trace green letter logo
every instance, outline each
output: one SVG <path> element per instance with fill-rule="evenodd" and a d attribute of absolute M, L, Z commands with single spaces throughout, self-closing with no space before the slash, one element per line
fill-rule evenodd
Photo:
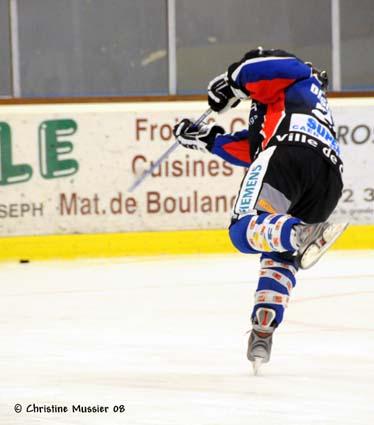
<path fill-rule="evenodd" d="M 29 181 L 32 175 L 32 169 L 30 165 L 26 164 L 20 164 L 16 165 L 12 164 L 12 152 L 11 133 L 10 126 L 4 122 L 0 122 L 0 185 L 7 185 Z"/>
<path fill-rule="evenodd" d="M 63 139 L 64 137 L 73 135 L 77 129 L 77 125 L 75 121 L 70 119 L 65 119 L 61 120 L 50 120 L 42 122 L 39 128 L 39 136 L 40 168 L 41 174 L 44 178 L 49 179 L 69 176 L 74 174 L 79 170 L 79 165 L 77 161 L 73 159 L 61 159 L 61 157 L 72 152 L 73 148 L 73 144 L 69 141 Z"/>

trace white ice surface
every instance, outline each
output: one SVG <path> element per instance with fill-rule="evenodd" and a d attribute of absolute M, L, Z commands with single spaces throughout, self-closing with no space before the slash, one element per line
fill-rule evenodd
<path fill-rule="evenodd" d="M 374 252 L 330 252 L 314 268 L 300 273 L 284 323 L 275 334 L 271 364 L 264 365 L 260 376 L 254 377 L 245 354 L 250 311 L 257 279 L 258 259 L 252 256 L 236 255 L 130 259 L 0 265 L 0 424 L 69 424 L 236 425 L 374 425 Z M 125 404 L 125 414 L 92 414 L 14 413 L 14 403 L 28 404 L 69 406 L 73 404 L 106 405 Z"/>

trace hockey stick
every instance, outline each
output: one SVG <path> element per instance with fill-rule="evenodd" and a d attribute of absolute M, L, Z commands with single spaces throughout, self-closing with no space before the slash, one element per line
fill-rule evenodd
<path fill-rule="evenodd" d="M 145 178 L 149 175 L 179 146 L 179 144 L 177 141 L 169 147 L 149 169 L 144 171 L 140 177 L 129 187 L 128 192 L 132 192 L 143 182 Z M 193 123 L 192 127 L 196 127 L 204 121 L 209 115 L 213 109 L 209 108 Z"/>

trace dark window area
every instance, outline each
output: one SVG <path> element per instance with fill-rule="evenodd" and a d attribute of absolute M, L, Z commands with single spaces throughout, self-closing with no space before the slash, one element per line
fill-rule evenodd
<path fill-rule="evenodd" d="M 228 65 L 238 60 L 249 50 L 260 46 L 287 50 L 327 71 L 332 81 L 332 0 L 280 0 L 274 1 L 254 0 L 18 0 L 0 0 L 0 97 L 13 97 L 12 75 L 18 75 L 17 62 L 12 61 L 12 43 L 19 62 L 21 97 L 140 96 L 169 95 L 169 40 L 168 5 L 175 2 L 176 52 L 176 69 L 178 94 L 204 94 L 210 80 L 227 69 Z M 341 81 L 343 90 L 374 90 L 374 57 L 371 52 L 374 41 L 374 9 L 372 0 L 340 0 L 340 43 Z M 11 21 L 9 8 L 11 3 L 17 6 L 17 20 Z M 19 45 L 11 41 L 10 28 L 18 30 Z"/>
<path fill-rule="evenodd" d="M 177 55 L 178 89 L 180 93 L 203 92 L 211 78 L 225 71 L 230 63 L 239 59 L 247 51 L 260 45 L 266 48 L 279 48 L 290 51 L 305 60 L 310 61 L 331 73 L 331 11 L 330 4 L 324 0 L 316 0 L 312 2 L 308 0 L 281 0 L 275 1 L 251 0 L 202 0 L 198 1 L 184 0 L 177 0 L 176 20 L 177 34 Z"/>
<path fill-rule="evenodd" d="M 343 89 L 351 89 L 362 90 L 373 89 L 374 85 L 374 56 L 372 53 L 374 42 L 374 4 L 372 0 L 360 0 L 356 1 L 346 0 L 340 0 L 341 16 L 341 51 L 342 83 Z"/>
<path fill-rule="evenodd" d="M 9 16 L 9 5 L 8 0 L 0 0 L 0 27 L 1 31 L 0 44 L 0 97 L 7 97 L 11 96 L 12 92 L 11 81 L 11 58 L 10 49 Z"/>
<path fill-rule="evenodd" d="M 168 90 L 167 35 L 167 13 L 165 0 L 138 0 L 134 1 L 112 0 L 18 0 L 19 18 L 22 96 L 83 96 L 87 95 L 108 96 L 167 94 Z"/>

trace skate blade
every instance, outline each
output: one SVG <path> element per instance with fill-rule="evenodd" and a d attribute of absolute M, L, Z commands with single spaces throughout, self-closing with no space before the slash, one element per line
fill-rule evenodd
<path fill-rule="evenodd" d="M 325 229 L 323 233 L 322 237 L 308 247 L 303 254 L 300 260 L 300 269 L 307 269 L 313 266 L 321 257 L 334 243 L 341 235 L 345 230 L 348 227 L 349 223 L 343 223 L 339 224 L 334 224 Z"/>
<path fill-rule="evenodd" d="M 261 366 L 263 362 L 263 359 L 259 357 L 255 357 L 255 360 L 252 362 L 253 370 L 254 375 L 257 376 L 259 372 Z"/>

